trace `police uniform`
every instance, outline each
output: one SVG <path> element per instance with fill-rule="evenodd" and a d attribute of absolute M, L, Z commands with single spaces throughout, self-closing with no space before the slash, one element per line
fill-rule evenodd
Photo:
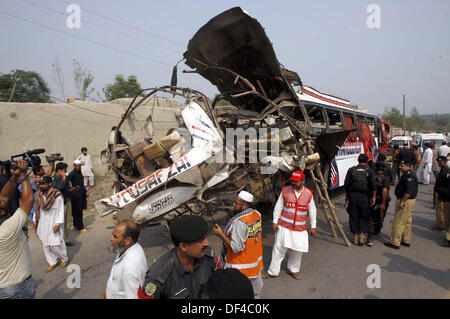
<path fill-rule="evenodd" d="M 147 272 L 143 286 L 138 289 L 138 295 L 140 299 L 197 299 L 208 281 L 214 270 L 221 267 L 211 248 L 207 247 L 203 257 L 195 259 L 194 268 L 192 272 L 185 269 L 177 254 L 177 246 L 162 256 L 151 266 Z M 192 216 L 188 215 L 179 217 L 172 222 L 170 226 L 170 231 L 172 239 L 183 243 L 192 243 L 203 239 L 207 236 L 208 230 L 208 226 L 201 216 Z"/>
<path fill-rule="evenodd" d="M 362 165 L 360 164 L 349 169 L 345 178 L 344 187 L 347 195 L 348 203 L 347 210 L 349 214 L 349 219 L 350 229 L 354 236 L 353 240 L 355 244 L 362 244 L 365 242 L 365 235 L 368 231 L 369 208 L 370 200 L 369 194 L 376 190 L 375 173 L 368 165 Z"/>
<path fill-rule="evenodd" d="M 370 213 L 369 216 L 369 220 L 368 229 L 369 237 L 375 236 L 379 234 L 383 226 L 384 217 L 381 217 L 381 213 L 379 207 L 382 203 L 382 199 L 383 191 L 386 188 L 388 191 L 384 212 L 386 213 L 388 209 L 390 199 L 389 194 L 390 184 L 390 180 L 388 176 L 384 174 L 376 174 L 376 178 L 375 176 L 377 190 L 376 195 L 376 201 L 375 205 L 369 208 Z"/>
<path fill-rule="evenodd" d="M 396 249 L 402 244 L 409 246 L 411 242 L 412 220 L 412 215 L 415 204 L 418 191 L 418 183 L 417 178 L 413 171 L 409 170 L 402 175 L 395 189 L 396 203 L 394 220 L 392 226 L 392 230 L 390 242 L 390 247 L 395 246 Z M 399 204 L 406 193 L 412 194 L 405 202 L 404 208 L 399 208 Z"/>
<path fill-rule="evenodd" d="M 200 293 L 208 281 L 213 272 L 217 267 L 217 260 L 212 249 L 208 247 L 204 257 L 200 258 L 195 261 L 193 272 L 186 270 L 178 258 L 175 248 L 159 258 L 150 268 L 147 272 L 143 287 L 141 287 L 138 295 L 140 299 L 198 299 Z"/>
<path fill-rule="evenodd" d="M 436 216 L 437 222 L 441 221 L 443 227 L 446 231 L 446 237 L 444 245 L 449 246 L 450 236 L 450 168 L 447 166 L 441 168 L 436 180 L 434 190 L 438 195 L 436 206 Z"/>
<path fill-rule="evenodd" d="M 377 164 L 383 166 L 385 170 L 385 175 L 388 177 L 391 184 L 392 186 L 394 183 L 394 173 L 392 169 L 389 164 L 388 164 L 384 161 L 377 161 Z"/>

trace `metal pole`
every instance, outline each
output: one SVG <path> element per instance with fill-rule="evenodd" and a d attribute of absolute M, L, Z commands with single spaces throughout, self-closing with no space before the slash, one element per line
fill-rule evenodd
<path fill-rule="evenodd" d="M 406 122 L 405 107 L 405 95 L 403 95 L 403 128 L 404 136 L 406 136 Z"/>

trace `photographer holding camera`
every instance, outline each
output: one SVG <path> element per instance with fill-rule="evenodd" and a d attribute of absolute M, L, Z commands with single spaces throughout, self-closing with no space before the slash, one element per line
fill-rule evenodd
<path fill-rule="evenodd" d="M 12 176 L 3 188 L 0 194 L 0 299 L 18 298 L 25 299 L 30 299 L 34 298 L 35 291 L 31 275 L 31 255 L 26 236 L 22 229 L 27 224 L 30 212 L 34 202 L 33 192 L 29 181 L 27 177 L 27 163 L 23 160 L 18 160 L 15 169 L 11 169 Z M 7 209 L 7 204 L 10 197 L 21 182 L 22 188 L 22 194 L 19 208 L 12 214 L 8 214 Z"/>
<path fill-rule="evenodd" d="M 11 162 L 9 161 L 3 161 L 1 164 L 0 185 L 0 192 L 3 188 L 8 182 L 11 176 L 10 169 L 11 171 Z M 7 211 L 10 215 L 11 214 L 15 212 L 19 206 L 19 202 L 20 194 L 19 190 L 16 188 L 11 195 L 8 202 L 7 207 Z"/>

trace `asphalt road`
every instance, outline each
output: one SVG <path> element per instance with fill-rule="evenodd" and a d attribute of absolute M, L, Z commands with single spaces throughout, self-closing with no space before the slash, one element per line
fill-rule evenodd
<path fill-rule="evenodd" d="M 298 281 L 286 274 L 286 260 L 282 265 L 282 269 L 279 278 L 265 279 L 261 297 L 278 299 L 305 298 L 426 298 L 435 299 L 450 298 L 450 249 L 442 247 L 444 233 L 430 230 L 430 226 L 434 223 L 435 215 L 432 205 L 432 185 L 420 185 L 418 197 L 413 215 L 412 246 L 408 248 L 402 246 L 399 251 L 384 247 L 383 242 L 388 240 L 394 215 L 393 202 L 389 208 L 382 232 L 373 247 L 363 246 L 347 247 L 341 238 L 333 238 L 322 211 L 318 209 L 318 232 L 314 238 L 310 238 L 310 252 L 303 255 L 301 271 L 302 279 Z M 70 263 L 80 266 L 81 272 L 81 288 L 68 288 L 67 281 L 73 273 L 59 267 L 49 273 L 45 273 L 46 263 L 41 243 L 35 234 L 30 231 L 29 243 L 32 254 L 33 277 L 36 285 L 36 298 L 64 299 L 99 298 L 104 291 L 115 255 L 110 249 L 109 238 L 115 223 L 111 216 L 100 218 L 94 211 L 86 211 L 84 221 L 90 232 L 81 234 L 71 231 L 71 240 L 75 245 L 68 248 Z M 163 226 L 148 227 L 141 232 L 140 243 L 144 248 L 149 265 L 172 247 L 167 231 Z M 264 264 L 266 270 L 270 263 L 274 235 L 271 226 L 271 212 L 263 215 Z M 367 267 L 373 264 L 380 266 L 380 288 L 368 288 L 367 281 L 373 272 L 367 272 Z M 339 206 L 338 215 L 348 235 L 348 216 L 343 206 Z M 219 254 L 221 242 L 212 234 L 209 238 L 211 247 Z M 226 223 L 222 215 L 214 216 L 221 224 Z M 390 197 L 394 198 L 392 189 Z M 337 203 L 343 199 L 336 198 Z"/>

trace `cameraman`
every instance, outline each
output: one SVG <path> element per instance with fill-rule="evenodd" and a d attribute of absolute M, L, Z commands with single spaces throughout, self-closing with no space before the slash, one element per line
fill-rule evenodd
<path fill-rule="evenodd" d="M 30 299 L 34 298 L 35 291 L 31 276 L 31 256 L 26 236 L 22 229 L 27 224 L 30 212 L 34 202 L 33 192 L 25 171 L 20 168 L 26 168 L 28 164 L 23 160 L 17 160 L 18 169 L 11 171 L 12 176 L 3 188 L 0 194 L 0 299 L 18 298 L 25 299 Z M 10 197 L 16 189 L 19 180 L 23 180 L 22 184 L 22 194 L 19 208 L 11 215 L 7 213 L 7 204 Z"/>
<path fill-rule="evenodd" d="M 11 163 L 10 161 L 6 161 L 2 163 L 0 178 L 0 192 L 3 188 L 8 182 L 11 176 L 10 170 L 11 168 Z M 9 199 L 7 206 L 7 213 L 12 214 L 16 211 L 19 206 L 19 202 L 20 194 L 19 189 L 15 188 Z"/>
<path fill-rule="evenodd" d="M 45 170 L 42 165 L 37 165 L 33 170 L 33 174 L 35 175 L 35 179 L 34 182 L 36 185 L 37 190 L 39 190 L 38 182 L 44 176 L 49 176 L 51 177 L 53 173 L 55 165 L 55 160 L 53 156 L 50 156 L 47 160 L 50 166 L 47 172 Z"/>

